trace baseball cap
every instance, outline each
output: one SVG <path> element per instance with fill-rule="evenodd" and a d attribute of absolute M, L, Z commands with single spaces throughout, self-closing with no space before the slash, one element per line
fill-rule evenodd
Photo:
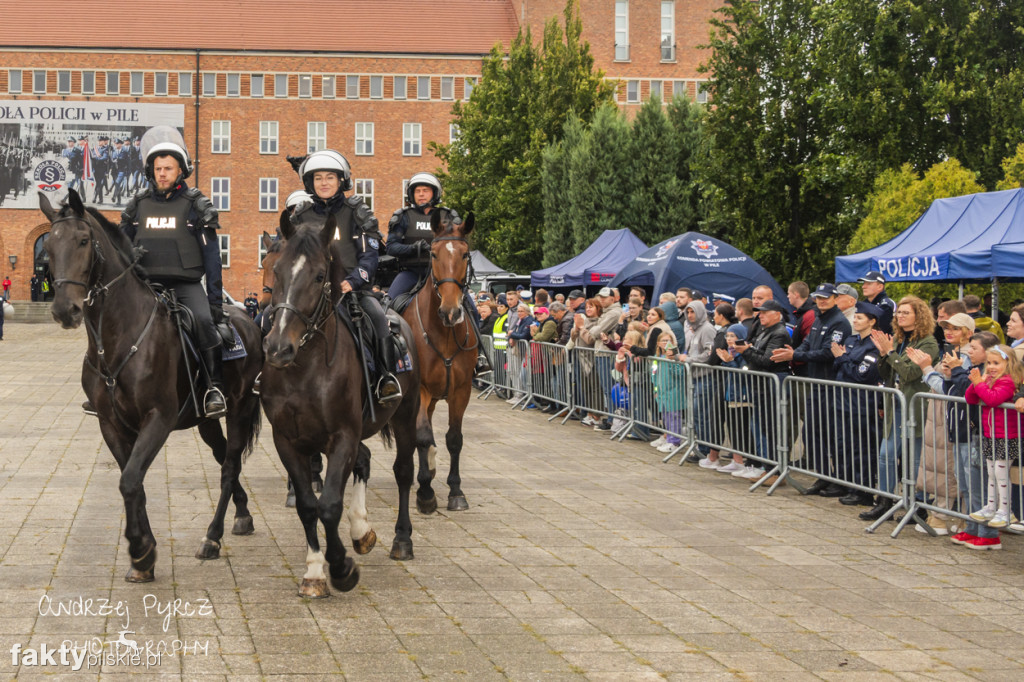
<path fill-rule="evenodd" d="M 705 298 L 705 295 L 701 291 L 694 289 L 691 293 L 691 298 L 694 300 L 699 300 Z"/>
<path fill-rule="evenodd" d="M 539 306 L 534 309 L 534 314 L 547 314 L 549 313 L 549 309 L 547 307 L 543 306 Z"/>
<path fill-rule="evenodd" d="M 786 308 L 784 307 L 778 302 L 774 300 L 767 300 L 759 307 L 754 309 L 759 312 L 764 311 L 771 311 L 778 312 L 784 315 L 787 313 Z"/>
<path fill-rule="evenodd" d="M 870 271 L 865 275 L 857 279 L 858 282 L 871 282 L 880 283 L 884 284 L 886 280 L 880 271 Z"/>
<path fill-rule="evenodd" d="M 836 286 L 836 290 L 837 294 L 842 295 L 847 295 L 852 297 L 855 299 L 859 298 L 859 293 L 857 289 L 849 284 L 843 283 Z"/>
<path fill-rule="evenodd" d="M 712 293 L 712 300 L 716 300 L 734 304 L 736 300 L 735 297 L 726 294 L 718 293 Z"/>
<path fill-rule="evenodd" d="M 812 297 L 819 298 L 817 297 L 825 298 L 837 295 L 837 292 L 835 285 L 828 283 L 821 283 L 811 295 Z"/>
<path fill-rule="evenodd" d="M 865 301 L 858 301 L 856 304 L 856 312 L 870 316 L 877 320 L 883 316 L 884 312 L 881 307 Z"/>
<path fill-rule="evenodd" d="M 966 328 L 970 330 L 973 333 L 976 328 L 975 320 L 966 313 L 956 313 L 946 320 L 939 322 L 939 325 L 944 329 L 951 327 Z"/>
<path fill-rule="evenodd" d="M 600 297 L 610 297 L 614 295 L 612 289 L 608 287 L 603 287 L 598 291 L 597 296 Z"/>
<path fill-rule="evenodd" d="M 585 296 L 584 292 L 579 289 L 574 289 L 569 292 L 568 299 L 584 298 Z"/>

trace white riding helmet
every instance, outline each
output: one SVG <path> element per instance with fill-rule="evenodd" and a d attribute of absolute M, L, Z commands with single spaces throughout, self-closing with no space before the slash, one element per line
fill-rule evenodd
<path fill-rule="evenodd" d="M 291 193 L 287 198 L 285 204 L 285 208 L 291 208 L 299 206 L 306 203 L 312 203 L 312 196 L 304 190 L 298 190 Z"/>
<path fill-rule="evenodd" d="M 145 173 L 150 182 L 154 181 L 153 170 L 153 162 L 156 157 L 168 155 L 175 157 L 181 169 L 181 174 L 178 179 L 179 181 L 187 178 L 191 175 L 193 168 L 188 154 L 186 145 L 179 131 L 175 128 L 165 125 L 161 125 L 151 128 L 143 135 L 140 146 L 145 165 Z"/>
<path fill-rule="evenodd" d="M 440 182 L 433 174 L 426 172 L 420 172 L 413 175 L 409 182 L 407 189 L 407 199 L 410 206 L 416 206 L 414 199 L 414 189 L 418 186 L 425 185 L 431 187 L 433 191 L 433 196 L 429 204 L 432 207 L 437 206 L 440 201 L 442 190 Z"/>
<path fill-rule="evenodd" d="M 352 183 L 350 166 L 346 159 L 339 153 L 333 150 L 321 150 L 308 155 L 299 167 L 298 172 L 308 193 L 314 196 L 313 176 L 316 171 L 330 171 L 338 174 L 340 181 L 340 190 L 345 191 L 352 190 Z"/>

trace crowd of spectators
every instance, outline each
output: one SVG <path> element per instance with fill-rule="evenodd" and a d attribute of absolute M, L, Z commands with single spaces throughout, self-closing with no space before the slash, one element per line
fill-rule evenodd
<path fill-rule="evenodd" d="M 589 299 L 581 289 L 553 296 L 543 289 L 479 295 L 477 305 L 493 348 L 504 355 L 512 404 L 564 416 L 576 420 L 597 431 L 614 432 L 630 427 L 628 438 L 647 442 L 661 452 L 675 453 L 689 436 L 698 446 L 690 456 L 701 468 L 761 481 L 779 460 L 777 422 L 783 379 L 797 377 L 789 385 L 791 459 L 799 458 L 801 470 L 817 477 L 802 493 L 837 498 L 843 505 L 871 507 L 859 515 L 868 522 L 891 517 L 902 486 L 916 472 L 916 498 L 970 516 L 971 522 L 937 513 L 914 517 L 919 530 L 950 536 L 955 543 L 974 549 L 999 549 L 999 529 L 1024 530 L 1013 513 L 1011 470 L 1020 473 L 1019 412 L 1024 412 L 1024 305 L 1016 306 L 1003 325 L 984 314 L 980 297 L 928 303 L 912 295 L 894 302 L 887 296 L 883 274 L 871 271 L 859 280 L 862 292 L 850 284 L 823 283 L 812 290 L 804 281 L 790 284 L 787 301 L 775 301 L 770 286 L 760 286 L 741 299 L 683 288 L 659 295 L 657 305 L 649 307 L 643 287 L 623 291 L 605 286 Z M 967 401 L 911 402 L 920 392 L 954 396 Z M 918 403 L 930 405 L 929 415 L 909 420 L 900 411 Z"/>

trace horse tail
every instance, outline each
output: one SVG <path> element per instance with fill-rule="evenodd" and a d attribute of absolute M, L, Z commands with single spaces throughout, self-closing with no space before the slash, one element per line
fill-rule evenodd
<path fill-rule="evenodd" d="M 261 404 L 260 399 L 252 400 L 254 405 L 249 416 L 249 426 L 245 444 L 242 453 L 242 459 L 243 463 L 253 451 L 261 430 L 262 423 Z"/>
<path fill-rule="evenodd" d="M 382 441 L 386 447 L 390 449 L 393 443 L 393 430 L 390 423 L 386 423 L 381 429 L 380 434 Z"/>

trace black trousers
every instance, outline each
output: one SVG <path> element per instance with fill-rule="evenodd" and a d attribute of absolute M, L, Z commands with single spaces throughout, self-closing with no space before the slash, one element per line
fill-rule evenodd
<path fill-rule="evenodd" d="M 154 280 L 167 288 L 173 290 L 178 301 L 192 312 L 196 323 L 196 336 L 201 350 L 208 350 L 221 345 L 221 339 L 213 320 L 207 293 L 201 282 L 191 282 L 179 280 Z"/>

